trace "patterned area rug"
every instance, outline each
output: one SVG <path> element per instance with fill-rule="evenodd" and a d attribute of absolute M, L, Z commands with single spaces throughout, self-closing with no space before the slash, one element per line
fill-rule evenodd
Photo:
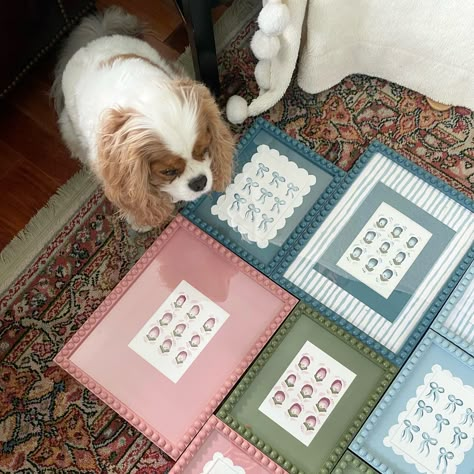
<path fill-rule="evenodd" d="M 45 250 L 32 266 L 0 299 L 0 473 L 166 473 L 173 463 L 148 441 L 99 400 L 53 364 L 53 358 L 155 239 L 156 233 L 143 236 L 132 232 L 117 219 L 112 208 L 98 191 Z M 264 117 L 347 171 L 372 139 L 378 139 L 468 195 L 474 198 L 474 113 L 460 107 L 446 112 L 434 112 L 419 94 L 382 80 L 361 76 L 351 76 L 327 92 L 314 96 L 305 94 L 294 83 L 282 101 Z M 237 93 L 249 100 L 259 92 L 253 78 L 254 59 L 248 47 L 254 25 L 250 23 L 221 55 L 220 64 L 226 95 Z M 248 123 L 233 130 L 239 135 L 248 128 Z"/>

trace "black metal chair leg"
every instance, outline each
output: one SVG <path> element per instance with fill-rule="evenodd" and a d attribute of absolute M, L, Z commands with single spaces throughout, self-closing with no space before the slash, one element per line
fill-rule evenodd
<path fill-rule="evenodd" d="M 217 57 L 214 37 L 212 17 L 211 14 L 212 0 L 175 0 L 184 18 L 188 34 L 193 60 L 194 67 L 196 75 L 196 79 L 201 81 L 208 86 L 214 95 L 218 96 L 220 92 L 220 86 L 217 63 Z"/>

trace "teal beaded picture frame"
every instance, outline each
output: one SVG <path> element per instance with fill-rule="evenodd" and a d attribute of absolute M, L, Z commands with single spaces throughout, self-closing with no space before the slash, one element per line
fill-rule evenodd
<path fill-rule="evenodd" d="M 358 430 L 390 383 L 396 372 L 396 367 L 351 335 L 323 316 L 301 302 L 287 319 L 218 411 L 218 417 L 291 474 L 329 473 L 340 459 Z"/>
<path fill-rule="evenodd" d="M 225 193 L 213 193 L 188 204 L 180 213 L 221 243 L 266 275 L 272 274 L 296 240 L 304 231 L 336 189 L 346 173 L 331 163 L 262 118 L 257 118 L 236 146 L 235 176 Z"/>

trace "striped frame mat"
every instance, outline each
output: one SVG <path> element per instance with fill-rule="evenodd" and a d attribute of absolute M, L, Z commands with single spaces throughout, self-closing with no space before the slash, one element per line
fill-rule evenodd
<path fill-rule="evenodd" d="M 338 200 L 330 206 L 310 237 L 305 237 L 306 241 L 304 246 L 300 243 L 301 250 L 283 274 L 284 278 L 341 317 L 379 343 L 393 353 L 399 352 L 442 292 L 447 296 L 467 265 L 466 261 L 471 260 L 474 232 L 474 215 L 471 201 L 412 164 L 381 144 L 370 146 L 358 168 L 349 174 L 346 185 Z M 433 264 L 423 270 L 424 276 L 416 287 L 405 287 L 403 278 L 399 284 L 399 290 L 410 295 L 406 303 L 392 320 L 364 303 L 364 298 L 350 293 L 333 279 L 329 278 L 316 270 L 315 265 L 323 256 L 340 233 L 350 230 L 346 225 L 354 214 L 369 201 L 374 188 L 380 184 L 397 194 L 433 218 L 451 233 L 439 255 L 432 255 Z M 387 196 L 387 204 L 397 207 Z M 429 240 L 424 251 L 429 252 Z M 417 271 L 415 259 L 412 270 Z M 334 272 L 341 272 L 335 264 Z M 396 209 L 402 213 L 404 209 Z"/>

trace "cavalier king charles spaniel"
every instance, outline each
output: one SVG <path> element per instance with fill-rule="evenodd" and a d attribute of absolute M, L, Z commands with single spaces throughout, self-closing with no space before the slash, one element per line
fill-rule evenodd
<path fill-rule="evenodd" d="M 234 146 L 234 140 L 210 92 L 205 86 L 186 77 L 178 67 L 167 62 L 147 43 L 141 39 L 144 31 L 137 18 L 116 7 L 112 7 L 101 13 L 85 18 L 67 39 L 58 62 L 52 92 L 58 114 L 61 134 L 72 155 L 88 165 L 102 185 L 106 196 L 136 230 L 143 231 L 164 225 L 175 210 L 175 202 L 192 201 L 213 190 L 222 192 L 231 180 Z"/>

